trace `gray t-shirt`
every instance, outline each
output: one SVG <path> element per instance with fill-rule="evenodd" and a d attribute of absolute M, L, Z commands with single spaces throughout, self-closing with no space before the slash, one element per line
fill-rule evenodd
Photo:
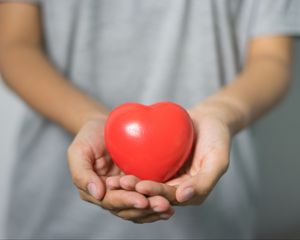
<path fill-rule="evenodd" d="M 266 35 L 296 35 L 300 33 L 300 1 L 270 0 L 226 0 L 124 0 L 120 1 L 102 0 L 41 0 L 36 2 L 40 4 L 45 37 L 45 47 L 51 62 L 77 86 L 88 94 L 93 96 L 110 108 L 127 101 L 133 101 L 148 104 L 163 100 L 174 101 L 188 108 L 213 94 L 224 85 L 233 80 L 238 72 L 242 69 L 247 44 L 252 37 Z M 18 158 L 13 173 L 7 221 L 7 236 L 13 238 L 163 238 L 251 238 L 255 232 L 255 209 L 257 189 L 257 168 L 251 133 L 248 129 L 240 133 L 233 141 L 230 168 L 203 205 L 191 207 L 178 207 L 176 215 L 170 220 L 149 224 L 139 225 L 119 219 L 109 213 L 81 200 L 75 188 L 72 184 L 66 161 L 66 150 L 72 139 L 61 127 L 28 109 L 18 143 Z"/>

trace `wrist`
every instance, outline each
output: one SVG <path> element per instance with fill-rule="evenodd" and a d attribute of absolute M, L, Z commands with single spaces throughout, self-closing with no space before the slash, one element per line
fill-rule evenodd
<path fill-rule="evenodd" d="M 102 111 L 98 109 L 95 109 L 91 111 L 82 112 L 82 114 L 77 116 L 77 118 L 73 119 L 74 127 L 72 132 L 76 135 L 84 126 L 88 124 L 95 123 L 100 126 L 102 126 L 104 127 L 107 117 L 108 114 L 107 111 Z"/>
<path fill-rule="evenodd" d="M 223 97 L 213 96 L 196 106 L 192 108 L 193 116 L 196 118 L 212 117 L 222 122 L 228 129 L 232 137 L 233 136 L 248 125 L 248 117 L 245 111 L 243 111 L 242 107 L 235 103 L 235 102 L 228 98 Z"/>
<path fill-rule="evenodd" d="M 106 121 L 108 113 L 107 115 L 106 111 L 105 113 L 100 111 L 96 112 L 94 112 L 87 114 L 84 118 L 82 122 L 84 123 L 81 125 L 84 125 L 89 122 L 97 122 L 104 125 Z"/>
<path fill-rule="evenodd" d="M 105 122 L 107 118 L 107 114 L 102 112 L 94 112 L 96 113 L 92 113 L 86 116 L 85 121 L 85 122 L 94 121 L 101 121 Z"/>

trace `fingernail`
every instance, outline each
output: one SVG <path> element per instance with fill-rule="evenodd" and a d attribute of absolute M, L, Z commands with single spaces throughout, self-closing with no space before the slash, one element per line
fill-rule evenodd
<path fill-rule="evenodd" d="M 161 208 L 157 206 L 158 207 L 154 207 L 153 210 L 155 212 L 162 212 Z"/>
<path fill-rule="evenodd" d="M 98 192 L 95 184 L 93 183 L 89 183 L 87 189 L 88 187 L 88 190 L 89 194 L 93 196 L 95 198 L 97 198 Z"/>
<path fill-rule="evenodd" d="M 145 207 L 144 204 L 143 204 L 140 202 L 136 202 L 134 205 L 135 208 L 140 208 L 141 209 Z"/>
<path fill-rule="evenodd" d="M 182 193 L 181 202 L 184 202 L 190 200 L 194 195 L 194 189 L 192 187 L 188 187 L 184 189 Z"/>

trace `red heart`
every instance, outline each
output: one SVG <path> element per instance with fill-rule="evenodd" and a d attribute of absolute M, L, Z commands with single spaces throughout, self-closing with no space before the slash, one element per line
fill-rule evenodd
<path fill-rule="evenodd" d="M 148 106 L 135 103 L 126 103 L 119 106 L 112 111 L 107 120 L 105 130 L 105 141 L 106 147 L 116 165 L 125 173 L 135 175 L 141 179 L 161 182 L 165 182 L 177 173 L 188 157 L 192 147 L 194 138 L 194 131 L 192 122 L 187 112 L 180 106 L 174 103 L 168 102 L 161 102 Z"/>

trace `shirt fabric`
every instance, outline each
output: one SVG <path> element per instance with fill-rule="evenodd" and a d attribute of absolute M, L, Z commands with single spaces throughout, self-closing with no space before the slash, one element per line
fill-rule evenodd
<path fill-rule="evenodd" d="M 124 102 L 135 102 L 149 104 L 160 101 L 174 101 L 188 108 L 200 102 L 234 79 L 242 68 L 248 43 L 253 37 L 271 35 L 298 35 L 300 31 L 300 1 L 274 0 L 226 0 L 124 0 L 120 1 L 102 0 L 39 0 L 31 3 L 40 5 L 45 41 L 45 49 L 52 64 L 85 93 L 94 97 L 111 109 Z M 10 199 L 7 214 L 7 238 L 126 238 L 130 239 L 141 238 L 184 238 L 252 238 L 255 233 L 255 219 L 257 187 L 257 166 L 251 130 L 244 130 L 233 139 L 230 167 L 202 206 L 176 207 L 176 214 L 170 220 L 141 225 L 122 220 L 99 208 L 81 200 L 71 180 L 67 165 L 66 150 L 74 137 L 55 124 L 29 109 L 28 108 L 18 140 L 18 156 L 13 172 Z"/>

